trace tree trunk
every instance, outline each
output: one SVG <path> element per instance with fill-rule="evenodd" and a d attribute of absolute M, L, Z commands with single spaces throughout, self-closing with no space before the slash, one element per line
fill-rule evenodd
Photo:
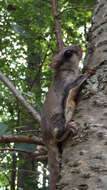
<path fill-rule="evenodd" d="M 15 186 L 16 174 L 16 170 L 17 158 L 15 152 L 12 157 L 12 167 L 11 180 L 11 190 L 15 190 Z"/>
<path fill-rule="evenodd" d="M 41 98 L 41 86 L 40 82 L 41 76 L 41 66 L 40 68 L 41 61 L 40 54 L 35 53 L 35 46 L 34 42 L 30 40 L 28 44 L 28 53 L 29 57 L 28 58 L 28 63 L 29 75 L 27 79 L 26 80 L 28 85 L 29 91 L 34 92 L 35 92 L 36 96 L 37 102 L 40 102 Z M 18 183 L 17 187 L 20 188 L 22 188 L 24 190 L 32 190 L 37 188 L 38 182 L 38 178 L 37 165 L 34 166 L 33 163 L 33 159 L 27 156 L 22 155 L 19 157 L 24 159 L 24 163 L 22 164 L 20 164 L 20 166 L 18 169 Z M 36 123 L 33 119 L 32 121 L 32 119 L 24 109 L 21 114 L 21 122 L 23 126 L 26 126 L 26 128 L 22 130 L 25 131 L 33 130 L 36 128 L 34 127 Z M 34 132 L 33 135 L 37 135 L 38 137 L 38 133 Z M 34 73 L 34 71 L 38 71 Z M 26 118 L 25 116 L 26 113 Z M 33 72 L 33 76 L 32 74 Z"/>
<path fill-rule="evenodd" d="M 102 190 L 107 190 L 107 0 L 100 0 L 102 1 L 97 0 L 94 11 L 92 21 L 92 26 L 88 36 L 87 55 L 86 54 L 85 65 L 89 68 L 96 67 L 96 72 L 87 82 L 78 98 L 78 102 L 74 117 L 74 119 L 77 124 L 78 128 L 78 135 L 72 138 L 70 137 L 63 145 L 62 163 L 61 170 L 61 178 L 58 184 L 58 190 Z"/>

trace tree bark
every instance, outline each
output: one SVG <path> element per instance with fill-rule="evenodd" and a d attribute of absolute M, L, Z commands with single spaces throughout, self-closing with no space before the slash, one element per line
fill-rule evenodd
<path fill-rule="evenodd" d="M 25 136 L 13 135 L 0 135 L 0 143 L 4 143 L 17 142 L 24 143 L 33 144 L 44 145 L 44 144 L 41 138 L 33 136 L 27 136 L 29 137 Z"/>
<path fill-rule="evenodd" d="M 15 186 L 16 174 L 16 170 L 17 158 L 15 154 L 15 152 L 12 157 L 12 166 L 11 179 L 11 190 L 15 190 Z"/>
<path fill-rule="evenodd" d="M 92 67 L 96 67 L 96 73 L 88 80 L 81 93 L 78 99 L 78 103 L 73 120 L 74 119 L 78 126 L 78 133 L 74 138 L 69 137 L 65 143 L 64 141 L 63 148 L 62 160 L 61 173 L 61 178 L 59 183 L 57 189 L 64 190 L 107 190 L 107 1 L 103 0 L 101 1 L 97 0 L 96 2 L 92 20 L 92 26 L 89 33 L 88 38 L 87 52 L 85 62 L 85 66 L 89 68 Z"/>
<path fill-rule="evenodd" d="M 64 49 L 64 44 L 63 40 L 62 31 L 60 20 L 60 16 L 58 8 L 58 1 L 56 0 L 42 0 L 49 3 L 50 3 L 52 8 L 54 23 L 55 31 L 57 44 L 58 50 L 61 51 L 62 49 L 63 47 Z"/>
<path fill-rule="evenodd" d="M 62 35 L 62 31 L 61 26 L 59 13 L 58 8 L 58 4 L 57 0 L 51 0 L 53 14 L 54 22 L 55 29 L 56 35 L 57 44 L 58 48 L 59 51 L 63 49 L 61 48 L 64 48 L 63 38 Z"/>

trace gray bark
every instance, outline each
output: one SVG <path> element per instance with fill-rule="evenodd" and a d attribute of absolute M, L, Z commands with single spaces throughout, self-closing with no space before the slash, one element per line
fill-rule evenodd
<path fill-rule="evenodd" d="M 79 97 L 77 106 L 73 120 L 74 119 L 76 121 L 78 128 L 78 133 L 74 138 L 69 137 L 65 143 L 64 141 L 63 148 L 62 160 L 61 175 L 61 179 L 58 185 L 58 190 L 107 190 L 107 0 L 97 0 L 93 14 L 92 22 L 92 26 L 88 36 L 87 53 L 85 61 L 85 64 L 88 68 L 97 66 L 96 73 L 88 80 L 81 93 Z"/>

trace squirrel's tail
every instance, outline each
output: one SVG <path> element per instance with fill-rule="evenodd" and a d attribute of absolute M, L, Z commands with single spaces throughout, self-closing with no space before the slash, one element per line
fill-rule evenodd
<path fill-rule="evenodd" d="M 50 175 L 50 190 L 56 190 L 56 184 L 58 183 L 59 179 L 59 171 L 60 173 L 59 168 L 59 162 L 58 149 L 57 145 L 52 145 L 54 146 L 48 147 L 48 163 Z"/>

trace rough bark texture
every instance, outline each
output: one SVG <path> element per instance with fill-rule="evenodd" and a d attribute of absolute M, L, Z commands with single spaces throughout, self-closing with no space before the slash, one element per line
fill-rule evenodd
<path fill-rule="evenodd" d="M 91 29 L 89 33 L 89 40 L 86 59 L 85 63 L 88 67 L 99 66 L 94 76 L 89 79 L 83 89 L 79 97 L 77 106 L 73 120 L 74 119 L 78 124 L 78 129 L 79 127 L 78 135 L 73 138 L 69 137 L 69 138 L 63 145 L 62 163 L 61 172 L 61 179 L 58 185 L 57 189 L 60 190 L 107 190 L 107 0 L 102 0 L 100 1 L 96 1 L 96 3 L 92 20 L 92 25 Z"/>

